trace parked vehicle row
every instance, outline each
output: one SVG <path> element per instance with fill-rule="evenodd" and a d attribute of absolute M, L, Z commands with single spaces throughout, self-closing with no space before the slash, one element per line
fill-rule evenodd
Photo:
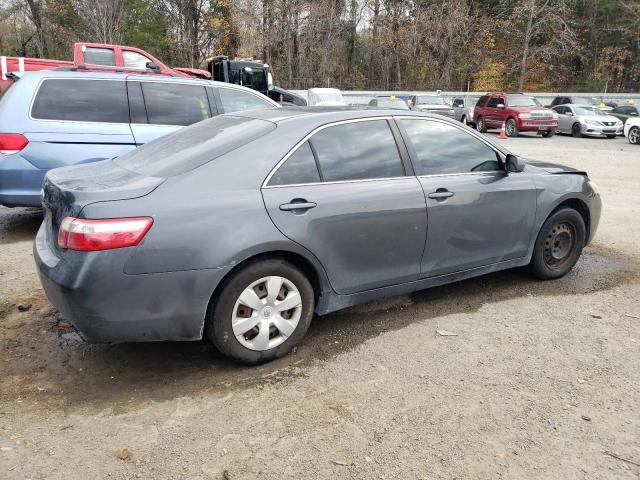
<path fill-rule="evenodd" d="M 27 73 L 10 87 L 0 100 L 0 204 L 8 206 L 41 206 L 40 192 L 45 174 L 50 169 L 74 164 L 87 163 L 120 156 L 133 149 L 180 128 L 223 113 L 254 109 L 267 109 L 280 108 L 277 103 L 253 90 L 226 83 L 173 77 L 89 72 L 40 71 Z"/>
<path fill-rule="evenodd" d="M 403 294 L 504 269 L 528 265 L 534 277 L 553 280 L 568 273 L 596 232 L 602 204 L 596 187 L 585 172 L 547 163 L 524 162 L 499 144 L 452 119 L 416 111 L 378 110 L 317 110 L 304 108 L 294 110 L 273 108 L 222 115 L 191 125 L 112 160 L 55 169 L 46 174 L 43 201 L 46 216 L 36 238 L 34 252 L 41 281 L 50 300 L 88 341 L 113 342 L 209 339 L 222 353 L 247 363 L 261 363 L 284 355 L 303 339 L 313 317 L 386 296 Z"/>

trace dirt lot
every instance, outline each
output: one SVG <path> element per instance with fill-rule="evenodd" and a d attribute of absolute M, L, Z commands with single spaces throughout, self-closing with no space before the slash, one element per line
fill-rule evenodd
<path fill-rule="evenodd" d="M 422 479 L 640 479 L 640 200 L 640 150 L 623 140 L 577 139 L 556 136 L 550 139 L 532 137 L 504 140 L 515 153 L 587 169 L 603 191 L 604 211 L 598 235 L 570 276 L 554 282 L 533 281 L 522 270 L 510 271 L 347 310 L 316 319 L 304 343 L 292 355 L 257 369 L 231 364 L 204 343 L 98 346 L 84 344 L 49 304 L 40 287 L 32 261 L 31 242 L 40 221 L 39 211 L 0 208 L 0 478 L 21 479 L 151 478 L 156 479 L 351 478 Z M 118 460 L 115 452 L 123 446 L 131 450 L 128 460 Z M 438 336 L 438 327 L 458 334 L 450 337 Z"/>

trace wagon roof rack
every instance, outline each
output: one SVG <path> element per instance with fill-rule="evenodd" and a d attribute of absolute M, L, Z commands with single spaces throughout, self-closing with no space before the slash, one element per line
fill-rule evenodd
<path fill-rule="evenodd" d="M 157 69 L 153 68 L 140 69 L 127 67 L 111 66 L 97 66 L 93 65 L 79 64 L 79 65 L 59 67 L 53 70 L 60 71 L 70 71 L 74 72 L 79 71 L 94 71 L 116 73 L 126 73 L 146 75 L 179 76 L 175 74 L 162 72 Z"/>

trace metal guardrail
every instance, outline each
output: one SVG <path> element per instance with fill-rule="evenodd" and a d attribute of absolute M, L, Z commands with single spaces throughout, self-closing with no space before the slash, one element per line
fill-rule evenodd
<path fill-rule="evenodd" d="M 529 96 L 537 98 L 544 105 L 550 104 L 553 99 L 557 96 L 584 97 L 615 102 L 620 105 L 631 103 L 640 104 L 640 93 L 608 93 L 605 95 L 601 92 L 581 93 L 561 92 L 557 93 L 543 92 L 524 92 Z M 407 98 L 412 95 L 429 94 L 435 94 L 435 91 L 353 91 L 343 90 L 342 94 L 346 102 L 350 104 L 366 105 L 371 100 L 377 97 L 394 95 L 400 98 Z M 444 91 L 444 90 L 439 93 L 446 99 L 460 98 L 465 96 L 478 97 L 488 92 L 474 92 Z M 307 90 L 293 90 L 291 91 L 307 99 Z"/>

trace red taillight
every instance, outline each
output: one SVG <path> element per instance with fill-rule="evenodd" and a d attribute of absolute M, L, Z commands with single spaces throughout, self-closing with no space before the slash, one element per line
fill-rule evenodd
<path fill-rule="evenodd" d="M 153 219 L 149 217 L 142 217 L 111 219 L 86 219 L 71 217 L 65 217 L 60 224 L 58 236 L 58 244 L 60 248 L 81 251 L 93 251 L 114 249 L 135 246 L 139 244 L 153 224 Z"/>
<path fill-rule="evenodd" d="M 0 154 L 11 154 L 19 152 L 27 146 L 29 142 L 23 135 L 19 134 L 0 133 Z"/>

